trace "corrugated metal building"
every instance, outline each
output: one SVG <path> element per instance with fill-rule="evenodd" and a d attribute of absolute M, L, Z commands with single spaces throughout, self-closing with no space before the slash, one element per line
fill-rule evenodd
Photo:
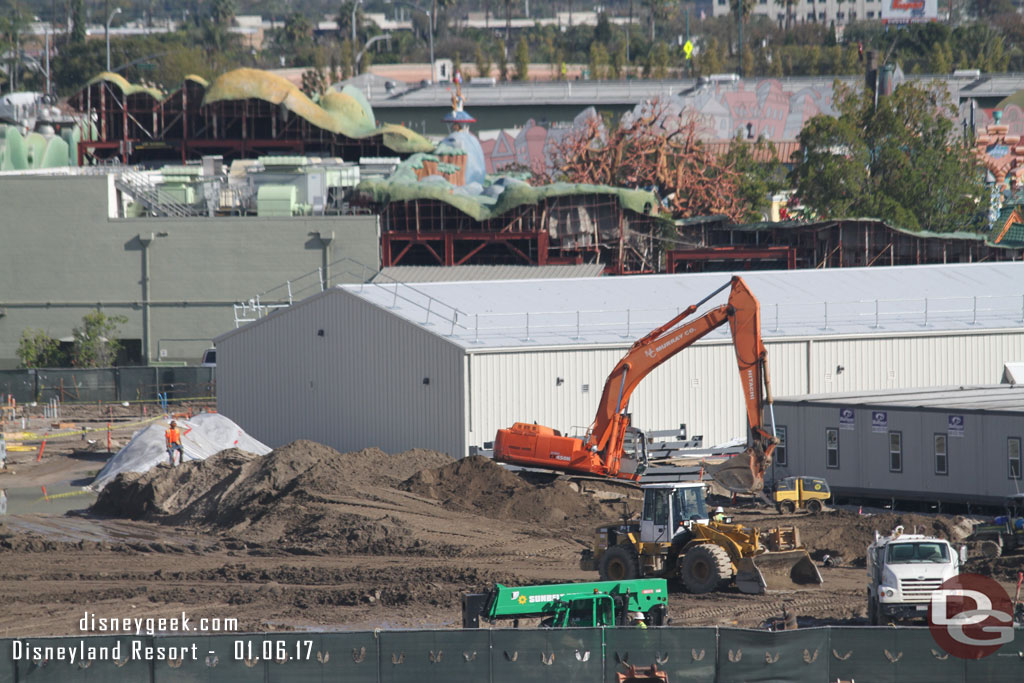
<path fill-rule="evenodd" d="M 940 388 L 810 395 L 776 400 L 775 411 L 781 441 L 772 471 L 777 478 L 795 474 L 825 477 L 837 495 L 999 505 L 1006 497 L 1023 491 L 1021 449 L 1024 432 L 1024 386 L 1003 384 L 991 386 L 959 386 Z"/>
<path fill-rule="evenodd" d="M 379 283 L 341 286 L 218 338 L 218 408 L 258 438 L 275 446 L 296 438 L 311 438 L 344 450 L 376 445 L 394 451 L 420 445 L 463 456 L 470 447 L 492 440 L 497 429 L 518 420 L 539 422 L 569 432 L 582 431 L 590 424 L 607 374 L 633 341 L 728 281 L 726 273 L 401 285 Z M 997 382 L 1005 360 L 1024 358 L 1024 262 L 834 270 L 751 272 L 743 276 L 762 306 L 762 321 L 776 396 Z M 724 326 L 654 371 L 633 395 L 634 424 L 645 429 L 669 429 L 684 423 L 711 445 L 745 434 L 744 411 L 732 345 Z M 704 307 L 724 303 L 725 291 Z"/>

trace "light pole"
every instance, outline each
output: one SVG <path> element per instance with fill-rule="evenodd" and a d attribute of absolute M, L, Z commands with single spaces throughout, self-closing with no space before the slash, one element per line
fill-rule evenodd
<path fill-rule="evenodd" d="M 353 0 L 352 5 L 351 27 L 352 39 L 352 53 L 354 56 L 354 60 L 353 69 L 354 75 L 359 75 L 359 66 L 357 52 L 357 40 L 356 17 L 358 6 L 362 0 Z"/>
<path fill-rule="evenodd" d="M 111 66 L 110 43 L 110 25 L 114 17 L 122 12 L 122 9 L 119 7 L 114 9 L 108 17 L 106 24 L 106 71 L 110 71 Z"/>

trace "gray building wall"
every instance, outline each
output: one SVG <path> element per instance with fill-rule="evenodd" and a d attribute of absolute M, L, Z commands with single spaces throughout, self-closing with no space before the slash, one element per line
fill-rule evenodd
<path fill-rule="evenodd" d="M 1024 481 L 1008 478 L 1008 438 L 1024 438 L 1024 418 L 1021 413 L 1003 413 L 948 409 L 895 407 L 882 405 L 801 404 L 782 401 L 775 404 L 776 423 L 785 428 L 787 466 L 773 465 L 773 473 L 778 478 L 793 475 L 823 476 L 840 493 L 952 502 L 998 504 L 1007 496 L 1024 490 Z M 890 472 L 889 432 L 902 433 L 902 472 Z M 839 443 L 839 468 L 826 467 L 826 429 L 837 429 Z M 947 474 L 936 474 L 934 437 L 938 434 L 946 435 Z M 964 421 L 963 437 L 952 436 L 948 431 L 949 415 L 963 415 Z M 886 411 L 888 424 L 885 431 L 873 431 L 872 410 Z M 845 406 L 854 410 L 854 429 L 840 428 L 839 413 Z"/>
<path fill-rule="evenodd" d="M 121 338 L 144 340 L 144 253 L 140 239 L 154 235 L 150 248 L 150 348 L 155 360 L 159 349 L 167 350 L 164 359 L 197 362 L 212 338 L 234 328 L 232 305 L 320 267 L 325 261 L 325 249 L 316 234 L 335 235 L 328 258 L 332 261 L 349 257 L 375 269 L 380 268 L 377 217 L 267 218 L 109 219 L 110 180 L 105 176 L 4 176 L 0 182 L 0 368 L 16 367 L 18 341 L 25 328 L 40 328 L 57 338 L 68 337 L 84 315 L 98 306 L 107 314 L 128 316 Z M 354 272 L 336 272 L 331 282 L 359 282 Z"/>
<path fill-rule="evenodd" d="M 218 410 L 257 438 L 274 447 L 302 438 L 315 440 L 345 452 L 372 446 L 394 453 L 414 447 L 429 448 L 461 457 L 466 451 L 464 413 L 464 355 L 460 348 L 343 290 L 333 289 L 218 338 Z"/>

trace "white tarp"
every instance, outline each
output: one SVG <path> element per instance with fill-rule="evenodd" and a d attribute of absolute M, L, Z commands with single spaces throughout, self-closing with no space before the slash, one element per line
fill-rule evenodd
<path fill-rule="evenodd" d="M 183 460 L 203 460 L 225 449 L 235 448 L 258 455 L 264 455 L 272 451 L 266 445 L 250 436 L 231 420 L 217 413 L 203 413 L 188 419 L 175 419 L 182 434 Z M 170 418 L 156 422 L 136 432 L 128 444 L 109 460 L 89 487 L 95 490 L 100 490 L 121 472 L 145 472 L 159 464 L 169 462 L 164 435 L 169 426 Z"/>

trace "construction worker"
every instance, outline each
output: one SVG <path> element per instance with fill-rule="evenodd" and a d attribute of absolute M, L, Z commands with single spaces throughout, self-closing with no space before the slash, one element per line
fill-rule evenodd
<path fill-rule="evenodd" d="M 717 506 L 712 517 L 712 521 L 719 522 L 725 522 L 725 515 L 724 510 L 722 506 Z"/>
<path fill-rule="evenodd" d="M 181 434 L 177 427 L 177 423 L 172 420 L 168 429 L 165 433 L 165 442 L 170 461 L 172 467 L 176 466 L 174 455 L 174 451 L 177 450 L 179 455 L 178 460 L 179 464 L 182 461 L 184 453 L 181 441 Z"/>
<path fill-rule="evenodd" d="M 645 616 L 643 612 L 635 612 L 631 614 L 631 616 L 634 626 L 641 629 L 647 629 L 647 626 L 645 622 Z"/>

